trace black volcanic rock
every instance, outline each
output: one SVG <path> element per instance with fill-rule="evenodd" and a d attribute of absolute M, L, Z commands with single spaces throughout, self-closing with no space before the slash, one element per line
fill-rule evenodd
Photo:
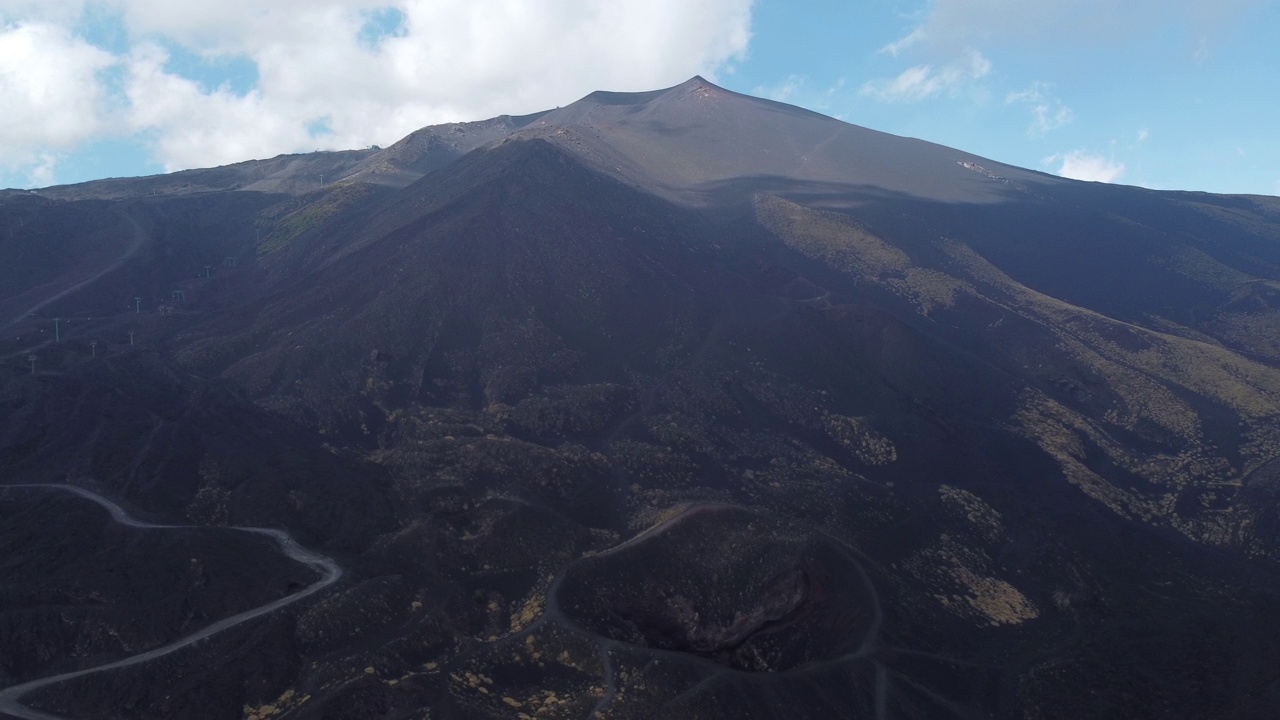
<path fill-rule="evenodd" d="M 274 551 L 274 543 L 264 538 L 204 528 L 164 533 L 115 526 L 103 509 L 59 492 L 37 488 L 0 490 L 1 540 L 8 549 L 43 547 L 53 551 L 48 555 L 11 552 L 3 559 L 5 624 L 0 630 L 0 641 L 7 650 L 0 670 L 7 681 L 25 680 L 131 655 L 241 610 L 264 604 L 312 581 L 311 573 Z M 255 563 L 243 563 L 245 556 L 255 557 Z"/>
<path fill-rule="evenodd" d="M 203 619 L 263 600 L 277 583 L 220 596 L 183 583 L 168 552 L 224 525 L 282 526 L 348 570 L 340 585 L 176 655 L 58 685 L 57 708 L 78 717 L 519 717 L 1271 717 L 1279 703 L 1280 359 L 1280 199 L 1155 191 L 1064 180 L 731 92 L 699 79 L 652 93 L 597 93 L 547 113 L 425 128 L 388 149 L 283 158 L 210 171 L 3 195 L 0 288 L 0 482 L 87 482 L 157 519 L 211 526 L 130 554 Z M 102 550 L 27 531 L 5 549 L 27 568 L 48 566 L 42 587 L 98 584 L 83 568 Z M 47 603 L 35 628 L 0 636 L 5 657 L 47 656 L 7 670 L 13 678 L 92 664 L 91 652 L 54 657 L 68 641 Z M 101 628 L 148 607 L 155 597 L 119 598 L 134 585 L 103 581 L 95 592 L 113 609 L 89 615 Z M 135 634 L 154 644 L 188 626 L 163 611 Z M 290 567 L 269 548 L 237 547 L 215 557 Z M 0 605 L 0 628 L 15 628 L 32 608 Z M 192 192 L 151 192 L 190 181 Z"/>
<path fill-rule="evenodd" d="M 876 631 L 881 613 L 877 598 L 858 562 L 835 544 L 820 538 L 797 536 L 768 517 L 752 515 L 733 507 L 693 507 L 653 532 L 603 554 L 585 558 L 570 567 L 554 600 L 563 612 L 595 633 L 632 644 L 690 653 L 743 671 L 783 672 L 808 664 L 838 661 L 861 650 Z"/>

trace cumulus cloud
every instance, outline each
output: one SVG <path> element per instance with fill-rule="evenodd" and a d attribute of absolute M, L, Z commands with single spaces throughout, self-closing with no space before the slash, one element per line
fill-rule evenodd
<path fill-rule="evenodd" d="M 1032 116 L 1032 122 L 1027 131 L 1029 136 L 1035 137 L 1042 136 L 1050 131 L 1068 125 L 1073 119 L 1072 110 L 1052 94 L 1052 84 L 1037 81 L 1027 90 L 1009 93 L 1005 100 L 1006 105 L 1015 104 L 1026 105 Z"/>
<path fill-rule="evenodd" d="M 929 64 L 913 66 L 892 79 L 870 81 L 861 87 L 861 94 L 875 97 L 888 102 L 908 102 L 917 101 L 943 94 L 954 96 L 971 83 L 988 75 L 992 68 L 990 61 L 974 48 L 968 48 L 957 59 L 940 67 Z"/>
<path fill-rule="evenodd" d="M 1109 183 L 1119 180 L 1125 172 L 1125 165 L 1110 158 L 1080 150 L 1050 156 L 1042 162 L 1047 168 L 1057 164 L 1057 169 L 1053 170 L 1054 174 L 1071 179 Z"/>
<path fill-rule="evenodd" d="M 1137 141 L 1140 145 L 1144 143 L 1149 139 L 1150 135 L 1149 131 L 1145 128 L 1143 128 L 1138 130 L 1137 135 Z"/>
<path fill-rule="evenodd" d="M 148 43 L 133 50 L 127 62 L 127 77 L 124 87 L 129 107 L 123 119 L 133 133 L 154 132 L 155 150 L 167 170 L 224 164 L 255 157 L 261 157 L 305 148 L 308 138 L 306 125 L 288 108 L 270 106 L 258 89 L 241 96 L 221 87 L 206 92 L 197 83 L 165 71 L 169 55 L 162 47 Z"/>
<path fill-rule="evenodd" d="M 59 160 L 58 156 L 51 153 L 41 153 L 27 170 L 27 184 L 32 187 L 40 187 L 52 184 L 55 174 L 57 164 Z"/>
<path fill-rule="evenodd" d="M 94 3 L 0 0 L 0 106 L 20 111 L 23 121 L 0 125 L 0 162 L 30 170 L 49 152 L 63 152 L 87 140 L 111 134 L 153 137 L 157 160 L 170 170 L 290 152 L 389 143 L 426 124 L 535 111 L 566 103 L 596 89 L 637 90 L 673 85 L 697 73 L 713 77 L 743 56 L 749 43 L 752 0 L 363 0 L 221 0 L 215 3 L 175 3 L 170 0 L 100 0 Z M 178 50 L 212 66 L 233 60 L 252 67 L 257 77 L 248 91 L 203 84 L 173 69 L 172 54 Z M 88 12 L 107 15 L 122 28 L 128 48 L 113 53 L 93 46 L 81 35 Z M 31 68 L 39 78 L 23 77 L 7 68 Z"/>
<path fill-rule="evenodd" d="M 69 150 L 101 130 L 104 94 L 97 75 L 117 62 L 111 55 L 74 36 L 64 28 L 42 21 L 9 24 L 0 29 L 0 107 L 4 108 L 4 120 L 0 125 L 0 165 L 11 169 L 24 168 L 29 172 L 39 170 L 38 178 L 51 174 L 56 153 Z"/>

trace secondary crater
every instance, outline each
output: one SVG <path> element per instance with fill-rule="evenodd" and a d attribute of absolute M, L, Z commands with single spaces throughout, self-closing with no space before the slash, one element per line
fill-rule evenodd
<path fill-rule="evenodd" d="M 833 660 L 858 650 L 875 630 L 876 595 L 854 557 L 824 535 L 763 515 L 732 507 L 698 507 L 685 512 L 617 548 L 579 561 L 567 571 L 556 598 L 565 615 L 588 631 L 639 646 L 691 654 L 746 672 L 782 672 L 812 663 Z"/>

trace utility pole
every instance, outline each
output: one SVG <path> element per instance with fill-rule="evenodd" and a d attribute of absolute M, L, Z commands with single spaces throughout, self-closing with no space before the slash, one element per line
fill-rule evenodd
<path fill-rule="evenodd" d="M 55 318 L 55 342 L 60 342 L 60 318 Z"/>
<path fill-rule="evenodd" d="M 36 371 L 36 367 L 37 357 L 34 353 L 28 356 L 28 360 L 31 364 L 31 374 L 35 375 Z"/>
<path fill-rule="evenodd" d="M 211 267 L 213 266 L 204 266 L 206 271 L 206 279 L 210 278 L 211 276 Z"/>
<path fill-rule="evenodd" d="M 185 302 L 185 291 L 180 289 L 172 291 L 172 300 L 175 302 Z"/>
<path fill-rule="evenodd" d="M 234 257 L 226 257 L 224 260 L 224 267 L 237 267 L 237 259 Z"/>
<path fill-rule="evenodd" d="M 135 314 L 140 314 L 140 303 L 142 299 L 140 296 L 135 296 Z"/>
<path fill-rule="evenodd" d="M 92 340 L 90 344 L 91 346 L 92 357 L 96 358 L 96 348 L 98 343 L 96 340 Z"/>
<path fill-rule="evenodd" d="M 130 341 L 130 345 L 133 346 L 134 344 L 134 337 L 137 331 L 131 330 L 128 333 Z"/>

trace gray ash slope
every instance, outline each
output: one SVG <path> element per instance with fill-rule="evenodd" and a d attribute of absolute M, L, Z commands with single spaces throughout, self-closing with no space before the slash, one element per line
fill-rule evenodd
<path fill-rule="evenodd" d="M 192 173 L 193 192 L 152 193 L 178 177 L 113 182 L 0 197 L 1 250 L 23 266 L 0 275 L 5 318 L 0 435 L 4 482 L 84 482 L 161 518 L 217 525 L 283 525 L 348 568 L 342 584 L 289 610 L 157 663 L 80 679 L 28 701 L 66 716 L 315 718 L 530 717 L 1271 717 L 1279 704 L 1280 466 L 1280 200 L 1167 192 L 1067 181 L 734 93 L 697 79 L 654 93 L 598 93 L 548 113 L 426 128 L 383 150 L 278 159 L 253 183 L 249 164 Z M 148 592 L 190 593 L 190 617 L 165 615 L 130 647 L 110 646 L 121 612 L 77 611 L 48 633 L 6 634 L 28 656 L 67 654 L 42 666 L 68 668 L 109 661 L 284 589 L 237 575 L 215 594 L 160 576 Z M 5 621 L 55 615 L 52 596 L 33 578 L 0 611 Z M 194 535 L 146 546 L 157 568 L 172 568 Z M 31 559 L 62 547 L 28 532 Z M 103 575 L 101 598 L 115 598 L 122 584 Z M 62 318 L 63 342 L 48 342 L 53 317 Z M 218 567 L 252 551 L 228 548 Z M 9 669 L 11 684 L 36 668 Z"/>

